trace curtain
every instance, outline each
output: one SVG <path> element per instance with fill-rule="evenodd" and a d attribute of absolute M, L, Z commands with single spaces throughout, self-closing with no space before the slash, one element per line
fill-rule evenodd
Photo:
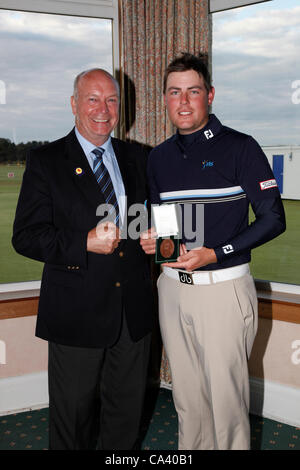
<path fill-rule="evenodd" d="M 208 12 L 209 0 L 119 0 L 120 34 L 120 61 L 121 69 L 119 75 L 121 94 L 121 106 L 119 132 L 120 138 L 138 142 L 153 147 L 157 145 L 173 134 L 174 130 L 168 120 L 163 101 L 163 80 L 164 70 L 171 61 L 182 52 L 188 52 L 198 55 L 200 52 L 207 55 L 209 61 L 211 46 L 211 25 Z M 159 356 L 156 350 L 152 356 L 159 359 L 156 364 L 149 365 L 153 372 L 158 368 L 159 382 L 171 385 L 171 374 L 167 358 L 159 337 L 159 328 L 157 324 L 156 339 L 156 344 L 160 351 Z"/>
<path fill-rule="evenodd" d="M 120 128 L 120 137 L 152 146 L 157 145 L 171 135 L 174 131 L 167 118 L 163 103 L 162 87 L 164 70 L 171 60 L 182 52 L 189 52 L 196 55 L 200 52 L 209 55 L 210 49 L 210 25 L 208 11 L 208 0 L 119 0 L 120 18 L 120 32 L 121 66 L 120 77 L 122 96 Z"/>

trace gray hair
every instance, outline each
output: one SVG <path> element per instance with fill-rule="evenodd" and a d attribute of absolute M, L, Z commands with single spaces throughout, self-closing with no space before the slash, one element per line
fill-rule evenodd
<path fill-rule="evenodd" d="M 73 91 L 73 95 L 75 100 L 77 100 L 78 94 L 78 84 L 81 78 L 90 73 L 96 71 L 104 73 L 105 75 L 111 79 L 115 86 L 117 91 L 118 96 L 120 99 L 120 87 L 118 82 L 115 78 L 115 77 L 105 70 L 100 68 L 94 68 L 87 70 L 80 73 L 75 77 Z"/>

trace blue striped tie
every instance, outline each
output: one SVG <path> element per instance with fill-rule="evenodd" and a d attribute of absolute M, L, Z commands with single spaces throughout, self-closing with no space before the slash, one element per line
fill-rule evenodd
<path fill-rule="evenodd" d="M 113 221 L 118 227 L 119 223 L 119 208 L 116 196 L 114 189 L 109 172 L 104 164 L 102 156 L 105 150 L 101 147 L 93 150 L 92 152 L 94 161 L 93 166 L 93 171 L 95 175 L 97 181 L 104 196 L 106 203 L 112 205 L 109 211 L 110 215 L 114 213 L 115 217 Z"/>

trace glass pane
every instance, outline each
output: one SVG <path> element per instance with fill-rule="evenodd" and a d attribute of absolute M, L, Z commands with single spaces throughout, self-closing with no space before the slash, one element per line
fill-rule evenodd
<path fill-rule="evenodd" d="M 113 71 L 112 50 L 112 21 L 106 19 L 74 17 L 0 10 L 0 40 L 1 44 L 0 55 L 1 70 L 0 81 L 0 203 L 1 225 L 0 248 L 0 283 L 15 282 L 41 279 L 42 264 L 20 256 L 15 253 L 11 245 L 12 227 L 16 205 L 23 173 L 26 148 L 59 138 L 68 133 L 74 125 L 74 121 L 70 106 L 74 77 L 82 71 L 94 67 L 102 67 L 111 72 Z"/>
<path fill-rule="evenodd" d="M 300 187 L 298 179 L 300 172 L 300 123 L 299 119 L 300 107 L 300 6 L 298 0 L 274 0 L 270 2 L 213 14 L 213 83 L 216 89 L 213 111 L 224 124 L 253 136 L 262 147 L 268 158 L 280 189 L 286 211 L 287 223 L 287 231 L 278 238 L 252 251 L 251 269 L 255 278 L 273 281 L 300 284 L 300 246 L 298 242 L 300 234 Z"/>

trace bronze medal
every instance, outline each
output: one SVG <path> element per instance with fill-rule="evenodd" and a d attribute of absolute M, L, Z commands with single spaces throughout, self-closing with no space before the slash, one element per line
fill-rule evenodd
<path fill-rule="evenodd" d="M 169 258 L 173 255 L 175 248 L 175 246 L 173 240 L 169 239 L 165 239 L 161 242 L 160 247 L 160 251 L 161 255 L 165 258 Z"/>

